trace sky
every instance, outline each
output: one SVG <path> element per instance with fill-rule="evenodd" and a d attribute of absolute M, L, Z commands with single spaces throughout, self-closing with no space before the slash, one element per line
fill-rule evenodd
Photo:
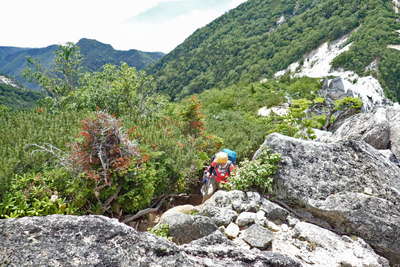
<path fill-rule="evenodd" d="M 135 49 L 146 51 L 158 51 L 167 53 L 181 43 L 192 33 L 197 29 L 204 26 L 229 10 L 246 1 L 247 0 L 112 0 L 13 0 L 11 1 L 2 1 L 1 8 L 0 24 L 2 29 L 0 33 L 0 46 L 33 47 L 44 47 L 54 44 L 63 44 L 67 42 L 76 42 L 82 38 L 95 39 L 104 43 L 110 44 L 116 49 L 122 50 Z"/>

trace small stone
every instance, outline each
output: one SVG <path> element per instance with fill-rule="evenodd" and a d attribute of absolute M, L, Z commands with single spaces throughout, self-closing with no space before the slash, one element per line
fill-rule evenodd
<path fill-rule="evenodd" d="M 241 248 L 247 249 L 249 250 L 251 249 L 250 245 L 246 243 L 243 239 L 239 237 L 239 238 L 234 239 L 232 242 L 237 246 Z"/>
<path fill-rule="evenodd" d="M 236 238 L 239 234 L 240 231 L 239 226 L 234 223 L 230 223 L 227 228 L 226 228 L 224 232 L 226 236 L 232 239 Z"/>
<path fill-rule="evenodd" d="M 373 195 L 373 192 L 371 188 L 367 187 L 365 188 L 364 189 L 364 194 L 371 195 Z"/>
<path fill-rule="evenodd" d="M 281 226 L 281 230 L 284 232 L 288 232 L 289 230 L 289 228 L 287 224 L 282 224 Z"/>
<path fill-rule="evenodd" d="M 248 229 L 244 230 L 241 236 L 251 247 L 255 247 L 261 249 L 266 249 L 271 245 L 273 238 L 273 233 L 270 231 L 256 224 L 252 225 Z"/>
<path fill-rule="evenodd" d="M 266 214 L 266 218 L 272 221 L 279 221 L 284 222 L 289 214 L 289 212 L 278 205 L 266 199 L 262 199 L 262 203 L 260 207 L 260 210 L 264 211 Z"/>
<path fill-rule="evenodd" d="M 298 222 L 299 224 L 300 220 L 294 217 L 290 216 L 287 217 L 289 218 L 287 218 L 289 226 L 294 227 Z"/>
<path fill-rule="evenodd" d="M 274 223 L 270 221 L 267 220 L 265 226 L 270 230 L 274 232 L 278 232 L 282 229 Z"/>
<path fill-rule="evenodd" d="M 261 210 L 256 213 L 256 218 L 259 220 L 261 220 L 265 218 L 265 212 Z"/>
<path fill-rule="evenodd" d="M 256 213 L 246 212 L 242 212 L 238 217 L 236 221 L 236 224 L 241 227 L 246 226 L 255 222 L 256 218 Z"/>

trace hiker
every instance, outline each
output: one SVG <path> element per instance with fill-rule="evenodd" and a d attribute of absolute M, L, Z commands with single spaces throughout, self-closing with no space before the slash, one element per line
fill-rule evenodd
<path fill-rule="evenodd" d="M 236 152 L 228 149 L 225 149 L 219 152 L 214 156 L 210 165 L 204 172 L 203 181 L 204 184 L 201 189 L 201 192 L 203 196 L 203 202 L 212 196 L 212 195 L 218 188 L 219 183 L 228 183 L 228 178 L 232 172 L 235 167 L 236 159 Z"/>

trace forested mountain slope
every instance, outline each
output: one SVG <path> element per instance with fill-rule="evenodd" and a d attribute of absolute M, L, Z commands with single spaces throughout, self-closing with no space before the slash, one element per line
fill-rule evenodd
<path fill-rule="evenodd" d="M 11 80 L 4 76 L 0 75 L 0 111 L 2 108 L 2 106 L 13 109 L 23 109 L 32 108 L 35 104 L 36 101 L 44 96 L 38 92 L 30 90 L 25 90 L 20 88 Z"/>
<path fill-rule="evenodd" d="M 106 44 L 90 39 L 82 39 L 76 44 L 80 47 L 81 53 L 84 59 L 83 66 L 89 71 L 95 71 L 100 69 L 105 64 L 120 64 L 121 62 L 125 62 L 138 69 L 142 69 L 148 65 L 157 61 L 163 56 L 163 53 L 155 52 L 144 52 L 136 50 L 121 51 L 113 49 L 111 45 Z M 0 72 L 16 79 L 26 85 L 21 75 L 22 70 L 27 67 L 27 63 L 26 58 L 31 57 L 39 61 L 44 66 L 50 66 L 54 59 L 54 53 L 58 46 L 59 45 L 54 45 L 44 48 L 28 48 L 6 47 L 0 47 Z"/>
<path fill-rule="evenodd" d="M 375 74 L 386 88 L 391 90 L 393 95 L 397 95 L 400 90 L 400 79 L 396 73 L 400 72 L 400 52 L 386 46 L 400 43 L 399 34 L 395 31 L 400 29 L 400 24 L 395 20 L 399 17 L 394 11 L 392 1 L 386 0 L 304 0 L 300 1 L 286 0 L 248 0 L 248 1 L 197 31 L 178 47 L 149 69 L 158 79 L 160 89 L 177 98 L 214 87 L 222 87 L 242 81 L 247 82 L 273 76 L 275 72 L 286 68 L 289 64 L 299 60 L 307 53 L 327 41 L 332 41 L 348 33 L 352 32 L 349 42 L 354 43 L 349 51 L 339 56 L 334 62 L 334 67 L 343 67 L 363 75 L 366 67 L 375 60 L 379 60 L 379 71 Z"/>
<path fill-rule="evenodd" d="M 144 68 L 148 65 L 155 62 L 161 58 L 164 54 L 160 52 L 145 52 L 133 49 L 125 51 L 116 50 L 110 45 L 99 42 L 95 40 L 83 38 L 77 44 L 80 48 L 81 53 L 84 57 L 83 61 L 83 65 L 90 71 L 96 71 L 100 69 L 103 65 L 108 64 L 113 64 L 118 65 L 122 62 L 126 62 L 129 65 L 134 67 L 140 70 Z"/>

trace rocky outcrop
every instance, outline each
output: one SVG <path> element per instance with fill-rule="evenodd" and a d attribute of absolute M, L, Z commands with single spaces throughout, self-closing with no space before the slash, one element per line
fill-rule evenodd
<path fill-rule="evenodd" d="M 400 264 L 400 209 L 400 169 L 382 155 L 379 151 L 362 141 L 345 141 L 334 143 L 323 143 L 296 139 L 272 133 L 267 139 L 256 155 L 263 149 L 268 147 L 282 156 L 281 167 L 275 178 L 275 187 L 276 197 L 296 207 L 307 211 L 329 223 L 334 229 L 361 237 L 372 246 L 375 250 L 389 259 L 395 264 Z"/>
<path fill-rule="evenodd" d="M 177 213 L 173 214 L 169 214 L 162 217 L 159 224 L 155 226 L 155 229 L 164 224 L 168 225 L 169 233 L 175 243 L 179 244 L 184 244 L 208 235 L 212 233 L 218 229 L 216 225 L 212 222 L 210 218 L 203 216 L 194 216 L 186 214 Z"/>
<path fill-rule="evenodd" d="M 400 9 L 400 0 L 392 0 L 394 10 L 396 14 L 398 14 Z"/>
<path fill-rule="evenodd" d="M 375 148 L 384 150 L 390 148 L 390 123 L 386 115 L 386 108 L 379 108 L 373 113 L 361 113 L 354 116 L 344 121 L 342 125 L 337 129 L 332 137 L 335 141 L 346 140 L 362 140 L 369 144 Z"/>
<path fill-rule="evenodd" d="M 178 244 L 184 244 L 203 237 L 208 235 L 212 233 L 218 229 L 214 222 L 208 217 L 195 215 L 191 215 L 198 213 L 199 209 L 191 205 L 184 205 L 180 206 L 177 206 L 169 210 L 162 215 L 157 225 L 152 229 L 156 230 L 164 225 L 168 225 L 169 234 L 173 241 Z"/>
<path fill-rule="evenodd" d="M 363 111 L 371 111 L 377 106 L 384 104 L 388 101 L 385 97 L 383 89 L 378 80 L 371 76 L 361 77 L 352 71 L 337 70 L 332 68 L 332 61 L 338 56 L 351 48 L 352 43 L 347 43 L 351 34 L 347 34 L 336 40 L 331 42 L 326 42 L 316 49 L 305 55 L 301 61 L 293 63 L 286 69 L 276 73 L 274 77 L 279 77 L 287 73 L 291 73 L 292 76 L 297 77 L 304 77 L 304 76 L 316 78 L 331 77 L 335 77 L 337 78 L 325 80 L 324 86 L 324 90 L 333 97 L 341 95 L 359 97 L 364 102 Z"/>
<path fill-rule="evenodd" d="M 299 262 L 280 253 L 253 251 L 239 248 L 218 231 L 211 234 L 190 244 L 180 247 L 166 240 L 147 233 L 140 233 L 129 227 L 115 220 L 100 216 L 67 216 L 54 215 L 43 217 L 27 217 L 20 219 L 14 219 L 0 220 L 0 266 L 7 266 L 150 266 L 265 266 L 284 267 L 301 266 Z"/>
<path fill-rule="evenodd" d="M 7 77 L 0 75 L 0 83 L 7 84 L 5 85 L 10 85 L 10 86 L 18 88 L 19 87 L 14 81 Z"/>
<path fill-rule="evenodd" d="M 336 130 L 331 138 L 331 141 L 350 140 L 362 140 L 374 147 L 374 148 L 382 150 L 391 150 L 396 157 L 400 160 L 400 106 L 396 105 L 394 106 L 390 106 L 378 108 L 372 112 L 358 114 L 351 117 L 344 121 L 340 127 Z"/>
<path fill-rule="evenodd" d="M 236 223 L 231 222 L 225 229 L 221 226 L 223 231 L 228 238 L 232 239 L 232 243 L 240 247 L 245 250 L 250 249 L 254 251 L 266 251 L 285 254 L 300 261 L 303 266 L 318 266 L 322 267 L 331 266 L 389 266 L 388 261 L 384 258 L 377 255 L 369 245 L 360 238 L 353 236 L 340 235 L 313 224 L 304 221 L 304 219 L 324 226 L 324 222 L 313 216 L 311 213 L 303 212 L 300 217 L 288 210 L 262 197 L 256 193 L 246 193 L 238 191 L 224 192 L 226 191 L 217 191 L 204 205 L 209 207 L 229 209 L 238 213 L 237 224 L 242 218 L 244 222 L 240 228 Z M 251 207 L 251 211 L 244 211 L 245 207 Z M 330 226 L 325 222 L 328 228 Z M 194 241 L 191 244 L 198 242 Z"/>
<path fill-rule="evenodd" d="M 388 261 L 385 259 L 376 255 L 368 244 L 358 237 L 340 236 L 332 232 L 312 224 L 304 222 L 299 222 L 285 231 L 281 231 L 277 234 L 272 242 L 273 251 L 283 253 L 302 260 L 303 266 L 379 266 L 389 266 Z"/>
<path fill-rule="evenodd" d="M 265 107 L 259 109 L 258 111 L 258 115 L 264 117 L 271 116 L 269 115 L 275 114 L 279 116 L 284 116 L 288 114 L 289 112 L 289 105 L 290 104 L 286 103 L 279 106 L 269 108 Z"/>

